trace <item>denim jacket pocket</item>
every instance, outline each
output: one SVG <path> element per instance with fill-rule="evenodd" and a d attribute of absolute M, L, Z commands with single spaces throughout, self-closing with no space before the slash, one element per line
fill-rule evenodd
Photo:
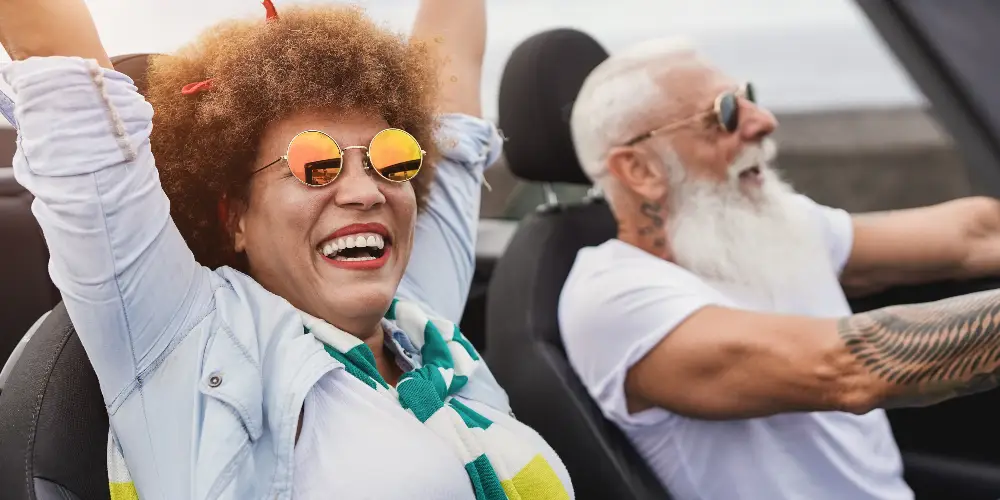
<path fill-rule="evenodd" d="M 255 358 L 235 337 L 227 328 L 221 326 L 214 334 L 207 347 L 198 388 L 202 394 L 224 405 L 238 417 L 250 440 L 255 441 L 260 437 L 263 426 L 263 382 L 260 368 Z"/>
<path fill-rule="evenodd" d="M 251 491 L 232 492 L 235 478 L 242 489 L 251 488 L 255 473 L 253 459 L 252 445 L 261 437 L 263 429 L 263 390 L 261 370 L 255 356 L 225 327 L 219 327 L 207 343 L 198 388 L 203 397 L 203 410 L 200 429 L 201 435 L 197 458 L 196 498 L 240 498 Z"/>

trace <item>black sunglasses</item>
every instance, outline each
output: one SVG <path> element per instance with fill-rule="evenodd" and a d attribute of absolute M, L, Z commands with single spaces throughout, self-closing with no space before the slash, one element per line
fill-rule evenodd
<path fill-rule="evenodd" d="M 756 103 L 753 85 L 748 82 L 743 84 L 734 90 L 721 93 L 716 98 L 713 105 L 713 109 L 666 125 L 635 137 L 623 145 L 631 146 L 652 137 L 672 131 L 704 118 L 708 115 L 714 114 L 720 128 L 729 133 L 735 132 L 739 126 L 740 116 L 739 98 L 743 98 L 752 103 Z"/>

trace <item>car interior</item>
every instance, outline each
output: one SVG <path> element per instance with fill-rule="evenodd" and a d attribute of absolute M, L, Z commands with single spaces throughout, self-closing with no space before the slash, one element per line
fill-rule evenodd
<path fill-rule="evenodd" d="M 561 457 L 573 480 L 577 498 L 670 498 L 619 430 L 605 420 L 569 364 L 560 337 L 556 313 L 560 291 L 579 248 L 599 244 L 615 236 L 618 228 L 605 201 L 597 195 L 578 202 L 545 204 L 522 221 L 496 266 L 487 293 L 485 359 L 499 382 L 506 389 L 516 416 L 541 434 Z M 608 56 L 604 48 L 590 36 L 576 30 L 562 29 L 538 33 L 514 49 L 501 79 L 499 124 L 509 138 L 505 151 L 510 169 L 516 177 L 536 182 L 590 184 L 576 159 L 569 131 L 569 112 L 587 74 Z"/>
<path fill-rule="evenodd" d="M 16 137 L 16 132 L 13 128 L 0 130 L 0 143 L 5 164 L 0 167 L 0 234 L 6 243 L 1 246 L 0 269 L 3 284 L 0 288 L 0 317 L 3 321 L 0 336 L 0 357 L 5 361 L 26 332 L 39 317 L 60 301 L 59 292 L 47 277 L 48 251 L 40 230 L 31 212 L 31 195 L 15 181 L 10 163 L 13 156 Z"/>
<path fill-rule="evenodd" d="M 857 0 L 859 5 L 929 101 L 936 118 L 953 136 L 965 162 L 972 183 L 978 194 L 1000 197 L 1000 103 L 995 90 L 1000 74 L 1000 67 L 994 61 L 1000 42 L 988 35 L 1000 30 L 1000 4 L 988 1 L 975 1 L 946 4 L 929 0 Z M 907 480 L 919 498 L 995 499 L 1000 497 L 1000 436 L 994 431 L 996 410 L 1000 407 L 1000 392 L 990 391 L 924 408 L 892 410 L 888 412 L 896 440 L 903 454 Z M 896 304 L 927 302 L 953 296 L 1000 288 L 1000 278 L 900 287 L 851 301 L 852 310 L 859 312 Z"/>
<path fill-rule="evenodd" d="M 486 245 L 482 230 L 474 280 L 461 328 L 482 353 L 509 396 L 516 417 L 538 431 L 555 449 L 569 469 L 577 499 L 667 499 L 671 498 L 621 432 L 603 417 L 570 366 L 561 342 L 556 316 L 558 295 L 578 249 L 615 237 L 615 222 L 599 193 L 592 191 L 581 199 L 559 200 L 549 185 L 562 184 L 584 192 L 590 187 L 574 155 L 568 127 L 573 101 L 587 73 L 608 56 L 606 50 L 590 35 L 571 29 L 556 29 L 528 37 L 510 56 L 501 80 L 499 125 L 507 138 L 504 154 L 511 173 L 521 181 L 543 186 L 548 199 L 514 226 L 491 233 Z M 0 365 L 0 454 L 0 490 L 4 499 L 109 499 L 105 460 L 108 420 L 97 380 L 47 272 L 48 251 L 30 210 L 31 196 L 17 184 L 9 167 L 16 142 L 16 131 L 0 128 L 0 172 Z M 989 0 L 944 3 L 937 0 L 856 0 L 931 104 L 933 114 L 954 138 L 979 193 L 1000 197 L 1000 100 L 995 91 L 1000 69 L 996 62 L 1000 41 L 969 33 L 1000 33 L 1000 4 Z M 904 460 L 906 478 L 919 499 L 1000 499 L 1000 436 L 994 431 L 1000 392 L 992 391 L 920 409 L 893 410 L 888 413 Z M 853 310 L 859 312 L 895 304 L 922 302 L 1000 287 L 999 278 L 901 287 L 851 301 Z M 114 57 L 115 67 L 131 76 L 142 90 L 147 59 L 143 53 Z"/>

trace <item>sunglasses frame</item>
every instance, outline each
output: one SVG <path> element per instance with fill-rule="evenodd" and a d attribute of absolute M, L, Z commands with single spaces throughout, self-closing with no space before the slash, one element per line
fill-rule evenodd
<path fill-rule="evenodd" d="M 371 144 L 383 133 L 389 131 L 399 131 L 410 137 L 419 148 L 420 144 L 414 136 L 403 129 L 388 127 L 375 134 L 367 146 L 359 145 L 343 147 L 331 136 L 323 131 L 311 129 L 299 132 L 290 140 L 285 155 L 253 171 L 251 176 L 256 174 L 284 160 L 287 168 L 291 171 L 291 166 L 288 162 L 288 156 L 292 144 L 300 135 L 308 133 L 318 133 L 330 139 L 340 152 L 340 158 L 342 162 L 340 169 L 344 167 L 343 162 L 346 151 L 358 149 L 366 151 L 363 164 L 365 170 L 374 170 L 380 178 L 393 183 L 402 183 L 411 181 L 419 172 L 423 165 L 427 152 L 420 148 L 420 164 L 417 168 L 417 174 L 405 180 L 393 180 L 383 175 L 378 169 L 374 167 L 370 156 Z M 310 184 L 299 178 L 292 171 L 292 177 L 308 187 L 321 188 L 333 183 L 340 175 L 339 170 L 336 176 L 325 184 Z"/>
<path fill-rule="evenodd" d="M 745 82 L 734 90 L 728 90 L 721 93 L 714 100 L 712 110 L 701 112 L 694 115 L 668 124 L 639 135 L 624 143 L 623 146 L 633 146 L 638 143 L 649 139 L 656 136 L 671 132 L 689 125 L 694 122 L 702 120 L 706 117 L 711 115 L 715 115 L 716 121 L 720 128 L 728 133 L 734 133 L 735 129 L 729 130 L 724 121 L 722 115 L 722 105 L 725 98 L 731 96 L 735 99 L 742 98 L 754 97 L 753 86 L 751 82 Z M 735 108 L 737 114 L 739 108 Z"/>

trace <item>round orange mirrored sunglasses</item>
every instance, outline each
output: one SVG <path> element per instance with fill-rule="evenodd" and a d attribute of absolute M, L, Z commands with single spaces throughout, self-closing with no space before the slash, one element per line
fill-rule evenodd
<path fill-rule="evenodd" d="M 299 133 L 290 141 L 285 155 L 268 164 L 253 171 L 253 175 L 283 160 L 285 160 L 292 175 L 304 184 L 314 187 L 324 186 L 332 182 L 338 177 L 343 165 L 344 152 L 353 149 L 365 150 L 365 168 L 372 168 L 384 179 L 393 182 L 407 182 L 419 173 L 426 153 L 412 135 L 402 129 L 388 128 L 381 131 L 374 136 L 368 146 L 351 146 L 343 148 L 331 137 L 322 131 L 308 130 Z"/>

